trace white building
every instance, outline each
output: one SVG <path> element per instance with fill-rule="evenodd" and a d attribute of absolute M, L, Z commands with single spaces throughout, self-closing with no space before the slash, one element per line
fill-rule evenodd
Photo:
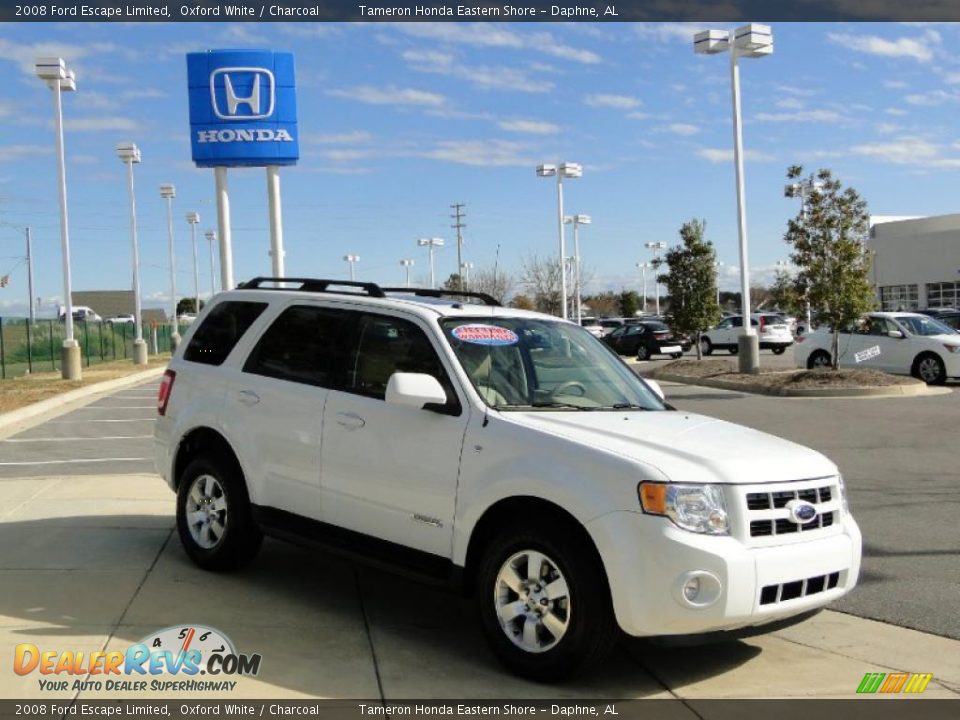
<path fill-rule="evenodd" d="M 873 253 L 873 278 L 883 310 L 911 310 L 932 307 L 960 307 L 960 214 L 905 219 L 872 217 L 869 246 Z"/>

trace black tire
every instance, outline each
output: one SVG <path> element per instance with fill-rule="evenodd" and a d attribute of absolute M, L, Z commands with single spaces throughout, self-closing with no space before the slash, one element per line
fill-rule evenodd
<path fill-rule="evenodd" d="M 786 351 L 786 347 L 782 346 L 777 346 L 779 347 L 773 347 L 772 350 L 773 354 L 777 355 L 781 355 Z"/>
<path fill-rule="evenodd" d="M 824 368 L 832 366 L 830 354 L 823 350 L 816 350 L 808 357 L 807 368 L 811 370 L 819 368 Z"/>
<path fill-rule="evenodd" d="M 214 571 L 226 571 L 238 569 L 252 561 L 259 551 L 263 537 L 259 529 L 253 521 L 250 502 L 242 472 L 235 461 L 213 454 L 199 456 L 189 463 L 179 478 L 176 508 L 177 529 L 182 544 L 187 554 L 195 564 L 204 569 Z M 214 490 L 209 496 L 223 499 L 225 506 L 221 511 L 211 510 L 223 529 L 212 546 L 204 547 L 194 533 L 187 518 L 188 504 L 194 505 L 196 499 L 191 496 L 194 486 L 208 483 L 204 478 L 212 478 L 215 483 Z"/>
<path fill-rule="evenodd" d="M 683 353 L 682 352 L 680 353 L 674 353 L 670 356 L 674 359 L 679 359 L 683 357 Z"/>
<path fill-rule="evenodd" d="M 739 349 L 737 345 L 727 347 L 729 354 L 733 355 L 737 355 L 739 351 Z"/>
<path fill-rule="evenodd" d="M 707 338 L 705 337 L 701 339 L 701 350 L 702 354 L 708 356 L 712 354 L 714 350 L 712 342 Z"/>
<path fill-rule="evenodd" d="M 599 558 L 580 533 L 559 531 L 547 533 L 507 528 L 489 544 L 478 568 L 475 597 L 483 631 L 495 655 L 512 672 L 523 677 L 544 682 L 559 681 L 600 662 L 613 646 L 620 633 L 614 616 L 607 580 Z M 526 628 L 531 621 L 525 613 L 501 624 L 498 603 L 522 603 L 520 596 L 503 586 L 502 595 L 498 575 L 510 560 L 527 552 L 541 552 L 547 559 L 543 566 L 555 569 L 566 582 L 566 628 L 558 642 L 542 631 L 537 640 L 554 641 L 553 646 L 538 652 L 526 651 L 518 643 L 526 641 L 526 633 L 517 627 Z M 550 601 L 548 614 L 565 615 L 561 601 Z M 506 627 L 511 627 L 517 640 L 511 640 Z M 539 621 L 533 621 L 536 629 Z"/>
<path fill-rule="evenodd" d="M 913 376 L 924 381 L 929 385 L 943 385 L 946 381 L 946 373 L 945 366 L 942 359 L 934 353 L 923 353 L 915 359 L 912 370 Z"/>
<path fill-rule="evenodd" d="M 651 354 L 649 350 L 645 345 L 641 344 L 642 345 L 638 345 L 636 357 L 637 357 L 637 360 L 644 361 L 649 360 Z"/>

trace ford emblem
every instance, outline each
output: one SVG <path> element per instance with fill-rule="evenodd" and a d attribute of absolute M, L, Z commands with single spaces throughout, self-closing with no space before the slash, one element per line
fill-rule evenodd
<path fill-rule="evenodd" d="M 787 508 L 790 514 L 790 519 L 797 524 L 805 524 L 814 520 L 817 516 L 818 512 L 815 506 L 807 501 L 799 500 L 793 500 L 787 504 Z"/>

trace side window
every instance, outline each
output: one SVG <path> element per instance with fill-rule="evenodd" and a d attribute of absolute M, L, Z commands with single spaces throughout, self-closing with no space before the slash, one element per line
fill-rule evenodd
<path fill-rule="evenodd" d="M 730 319 L 730 326 L 733 327 L 741 327 L 743 326 L 743 322 L 742 318 L 739 317 Z"/>
<path fill-rule="evenodd" d="M 363 315 L 349 359 L 344 391 L 384 400 L 387 383 L 394 372 L 424 373 L 437 378 L 446 391 L 449 400 L 455 398 L 450 382 L 437 354 L 424 331 L 411 322 L 390 316 Z"/>
<path fill-rule="evenodd" d="M 331 309 L 308 306 L 296 306 L 285 309 L 263 335 L 249 356 L 244 367 L 244 372 L 300 383 L 330 388 L 334 383 L 334 374 L 339 366 L 338 349 L 341 354 L 344 344 L 339 338 L 342 325 L 348 313 Z"/>
<path fill-rule="evenodd" d="M 211 365 L 221 365 L 244 334 L 266 308 L 268 303 L 241 301 L 228 301 L 219 304 L 210 311 L 194 334 L 182 357 L 186 360 Z"/>
<path fill-rule="evenodd" d="M 626 330 L 626 326 L 620 326 L 611 332 L 610 335 L 613 337 L 619 337 L 625 334 Z"/>

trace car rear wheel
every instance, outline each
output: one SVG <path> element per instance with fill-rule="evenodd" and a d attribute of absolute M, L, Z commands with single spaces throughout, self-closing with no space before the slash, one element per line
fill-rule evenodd
<path fill-rule="evenodd" d="M 671 354 L 671 357 L 674 359 L 678 359 L 682 358 L 683 354 L 682 352 L 680 353 L 675 353 Z"/>
<path fill-rule="evenodd" d="M 638 346 L 637 353 L 637 359 L 643 361 L 648 360 L 650 356 L 650 351 L 646 346 L 642 344 Z"/>
<path fill-rule="evenodd" d="M 772 350 L 773 354 L 777 355 L 781 355 L 785 352 L 786 348 L 785 346 L 780 346 L 778 347 L 773 347 Z"/>
<path fill-rule="evenodd" d="M 831 359 L 828 352 L 821 350 L 817 350 L 810 355 L 807 362 L 808 369 L 827 368 L 831 367 Z"/>
<path fill-rule="evenodd" d="M 926 353 L 921 355 L 914 361 L 913 375 L 930 385 L 940 385 L 945 383 L 946 379 L 946 375 L 945 366 L 941 358 L 932 353 Z"/>
<path fill-rule="evenodd" d="M 711 355 L 713 351 L 713 346 L 711 342 L 708 338 L 701 338 L 701 351 L 703 355 Z"/>
<path fill-rule="evenodd" d="M 176 512 L 177 529 L 182 544 L 187 554 L 195 564 L 207 570 L 220 571 L 237 569 L 250 562 L 259 551 L 262 541 L 262 534 L 253 522 L 250 504 L 243 475 L 236 463 L 212 454 L 198 457 L 188 464 L 179 478 Z"/>
<path fill-rule="evenodd" d="M 558 681 L 602 660 L 619 636 L 606 578 L 599 559 L 576 533 L 554 532 L 548 534 L 518 529 L 506 529 L 490 544 L 480 564 L 477 576 L 476 598 L 483 630 L 495 654 L 503 664 L 518 675 L 540 681 Z"/>
<path fill-rule="evenodd" d="M 735 345 L 728 348 L 728 352 L 732 355 L 737 355 L 739 350 L 738 346 Z"/>

